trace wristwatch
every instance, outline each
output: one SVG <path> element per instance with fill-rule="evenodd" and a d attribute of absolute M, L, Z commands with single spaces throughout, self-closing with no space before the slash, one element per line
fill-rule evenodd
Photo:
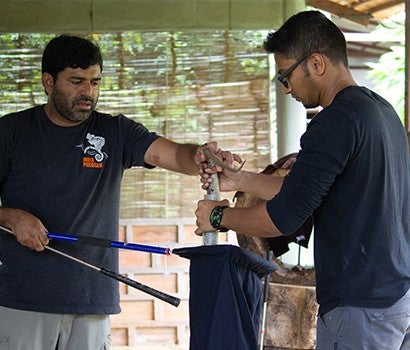
<path fill-rule="evenodd" d="M 210 223 L 212 226 L 212 227 L 221 232 L 227 232 L 228 230 L 227 228 L 223 227 L 220 226 L 222 220 L 223 214 L 223 210 L 226 208 L 228 208 L 228 206 L 223 206 L 219 205 L 215 207 L 214 207 L 210 214 Z"/>

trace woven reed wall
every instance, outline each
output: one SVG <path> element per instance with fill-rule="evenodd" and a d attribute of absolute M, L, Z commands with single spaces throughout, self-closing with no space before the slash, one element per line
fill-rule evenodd
<path fill-rule="evenodd" d="M 122 113 L 144 124 L 149 128 L 178 142 L 206 142 L 210 140 L 217 140 L 222 148 L 232 150 L 247 159 L 246 170 L 262 170 L 270 161 L 269 86 L 267 57 L 261 47 L 263 36 L 261 32 L 247 31 L 239 32 L 213 31 L 212 32 L 142 33 L 129 32 L 105 34 L 101 33 L 88 36 L 100 45 L 105 59 L 104 63 L 102 91 L 97 109 L 114 114 Z M 197 178 L 166 172 L 160 169 L 149 170 L 131 169 L 125 172 L 122 190 L 121 218 L 157 218 L 192 217 L 196 201 L 204 196 Z M 41 82 L 41 54 L 46 43 L 54 34 L 16 34 L 0 35 L 0 115 L 46 102 Z"/>

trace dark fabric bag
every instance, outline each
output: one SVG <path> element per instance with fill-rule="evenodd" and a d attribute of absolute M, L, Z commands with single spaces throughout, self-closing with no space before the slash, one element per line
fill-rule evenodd
<path fill-rule="evenodd" d="M 229 245 L 212 245 L 174 249 L 172 252 L 190 260 L 190 298 L 189 303 L 190 325 L 190 350 L 254 350 L 258 348 L 258 339 L 262 293 L 262 278 L 277 268 L 272 263 L 253 253 L 240 247 Z"/>

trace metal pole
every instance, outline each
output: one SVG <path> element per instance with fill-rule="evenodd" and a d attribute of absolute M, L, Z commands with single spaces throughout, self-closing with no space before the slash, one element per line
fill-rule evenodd
<path fill-rule="evenodd" d="M 94 270 L 95 270 L 107 276 L 144 292 L 148 294 L 166 302 L 174 306 L 179 306 L 181 300 L 179 298 L 172 296 L 136 281 L 118 273 L 108 269 L 104 267 L 98 267 L 94 265 L 58 250 L 48 246 L 44 246 L 45 249 L 60 255 Z M 9 229 L 2 226 L 0 226 L 0 233 L 14 236 L 13 232 Z"/>
<path fill-rule="evenodd" d="M 220 200 L 219 184 L 218 175 L 217 173 L 211 175 L 211 177 L 213 181 L 210 185 L 207 190 L 207 194 L 203 197 L 207 200 Z M 203 244 L 206 245 L 214 245 L 218 244 L 218 231 L 209 231 L 211 232 L 207 232 L 203 233 Z M 208 159 L 207 164 L 209 168 L 211 168 L 216 165 L 215 164 L 213 160 L 208 157 Z"/>
<path fill-rule="evenodd" d="M 260 342 L 260 350 L 263 350 L 264 344 L 264 338 L 266 327 L 266 319 L 268 300 L 269 291 L 270 279 L 270 273 L 265 276 L 264 286 L 263 299 L 263 304 L 262 319 L 261 323 Z M 270 262 L 271 262 L 273 255 L 273 251 L 269 250 L 267 253 L 267 255 L 266 259 Z"/>
<path fill-rule="evenodd" d="M 62 256 L 95 270 L 107 276 L 130 286 L 148 294 L 159 299 L 168 303 L 176 307 L 179 306 L 181 300 L 179 298 L 172 296 L 136 281 L 129 278 L 121 274 L 108 269 L 104 267 L 98 267 L 89 263 L 67 254 L 61 251 L 51 247 L 45 246 L 44 248 Z"/>

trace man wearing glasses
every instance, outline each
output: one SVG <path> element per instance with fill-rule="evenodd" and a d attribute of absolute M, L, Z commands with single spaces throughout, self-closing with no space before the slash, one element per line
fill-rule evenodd
<path fill-rule="evenodd" d="M 312 214 L 314 219 L 316 288 L 319 311 L 317 326 L 317 350 L 410 350 L 410 194 L 410 160 L 405 131 L 393 107 L 383 98 L 366 88 L 356 85 L 349 69 L 344 36 L 338 28 L 319 11 L 305 11 L 292 17 L 276 32 L 269 34 L 265 42 L 265 49 L 274 55 L 278 71 L 277 79 L 281 82 L 285 93 L 290 94 L 307 108 L 324 107 L 312 120 L 300 141 L 301 149 L 291 170 L 284 180 L 278 177 L 253 173 L 244 170 L 234 173 L 221 169 L 207 169 L 202 176 L 203 189 L 212 181 L 210 173 L 219 171 L 219 184 L 222 191 L 241 191 L 255 194 L 267 202 L 248 208 L 230 208 L 228 201 L 199 201 L 197 211 L 197 235 L 215 229 L 229 229 L 255 236 L 268 237 L 292 234 Z"/>
<path fill-rule="evenodd" d="M 299 59 L 282 73 L 277 75 L 276 77 L 283 85 L 286 89 L 289 89 L 290 88 L 287 78 L 291 74 L 293 70 L 297 68 L 298 65 L 308 58 L 309 58 L 310 54 L 306 54 Z"/>

